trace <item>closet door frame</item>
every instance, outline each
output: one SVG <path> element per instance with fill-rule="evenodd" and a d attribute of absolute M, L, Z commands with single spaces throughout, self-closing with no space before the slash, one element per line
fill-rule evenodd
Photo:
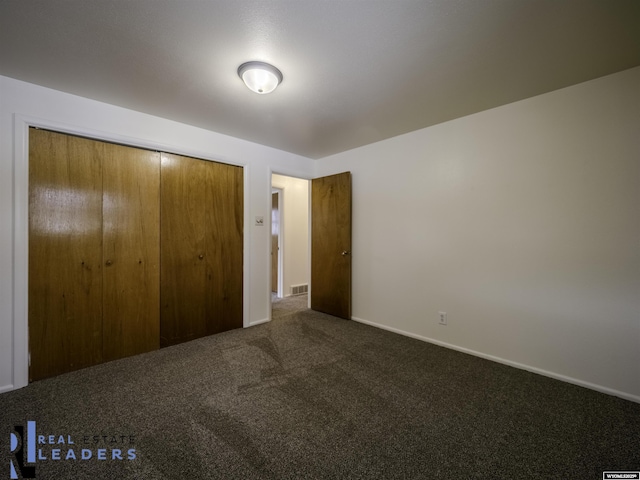
<path fill-rule="evenodd" d="M 12 282 L 9 296 L 13 305 L 12 318 L 12 337 L 8 336 L 0 341 L 0 347 L 5 351 L 10 351 L 12 383 L 5 388 L 0 388 L 0 393 L 28 386 L 29 364 L 28 311 L 29 203 L 29 128 L 34 127 L 77 136 L 134 147 L 158 151 L 164 151 L 206 160 L 225 163 L 243 168 L 244 197 L 243 274 L 243 329 L 251 325 L 248 318 L 250 300 L 246 293 L 250 291 L 249 254 L 251 249 L 250 236 L 250 202 L 246 200 L 250 191 L 251 165 L 215 157 L 205 152 L 180 146 L 174 146 L 130 136 L 112 131 L 107 131 L 85 127 L 23 114 L 15 113 L 13 117 L 13 153 L 12 157 L 13 175 L 13 189 Z"/>

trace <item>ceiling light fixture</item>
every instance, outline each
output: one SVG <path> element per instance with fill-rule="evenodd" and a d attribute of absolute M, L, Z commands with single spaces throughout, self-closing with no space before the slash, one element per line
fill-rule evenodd
<path fill-rule="evenodd" d="M 238 68 L 238 75 L 244 82 L 249 89 L 259 94 L 266 94 L 271 92 L 283 81 L 283 75 L 277 68 L 267 63 L 256 61 L 251 61 L 243 64 Z"/>

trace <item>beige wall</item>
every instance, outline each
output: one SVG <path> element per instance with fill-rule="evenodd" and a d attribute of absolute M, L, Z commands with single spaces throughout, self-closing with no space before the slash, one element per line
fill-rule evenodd
<path fill-rule="evenodd" d="M 353 178 L 353 316 L 360 320 L 640 401 L 640 67 L 387 140 L 316 161 L 316 176 L 351 170 Z M 439 310 L 448 312 L 448 326 L 437 325 Z"/>

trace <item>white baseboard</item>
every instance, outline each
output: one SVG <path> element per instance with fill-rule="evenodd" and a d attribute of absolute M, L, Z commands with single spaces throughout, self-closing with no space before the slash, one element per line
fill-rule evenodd
<path fill-rule="evenodd" d="M 16 389 L 14 385 L 12 384 L 8 385 L 0 386 L 0 394 Z"/>
<path fill-rule="evenodd" d="M 416 339 L 461 352 L 524 370 L 569 383 L 628 400 L 633 402 L 640 403 L 640 396 L 638 396 L 581 380 L 534 367 L 491 355 L 458 346 L 413 333 L 373 322 L 356 317 L 351 317 L 354 321 Z"/>
<path fill-rule="evenodd" d="M 268 318 L 264 318 L 266 319 L 261 319 L 253 321 L 249 323 L 249 327 L 255 326 L 261 324 L 269 322 L 271 320 Z"/>

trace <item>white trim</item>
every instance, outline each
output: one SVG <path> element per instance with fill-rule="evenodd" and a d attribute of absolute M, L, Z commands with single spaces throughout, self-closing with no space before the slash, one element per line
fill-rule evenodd
<path fill-rule="evenodd" d="M 416 339 L 478 357 L 527 371 L 586 388 L 634 402 L 640 403 L 640 397 L 606 387 L 559 374 L 527 365 L 505 359 L 451 344 L 391 327 L 352 316 L 351 320 L 364 324 Z"/>
<path fill-rule="evenodd" d="M 151 150 L 177 154 L 242 167 L 244 186 L 243 196 L 244 214 L 243 257 L 243 328 L 250 326 L 250 314 L 249 281 L 251 274 L 248 247 L 251 243 L 250 203 L 249 198 L 251 168 L 247 163 L 235 161 L 223 156 L 216 156 L 204 151 L 127 136 L 116 133 L 97 130 L 31 116 L 13 113 L 14 132 L 13 145 L 13 229 L 13 261 L 12 282 L 13 294 L 12 317 L 13 346 L 12 357 L 13 363 L 12 384 L 0 387 L 0 393 L 28 386 L 28 253 L 28 202 L 29 128 L 36 127 L 113 143 Z"/>
<path fill-rule="evenodd" d="M 29 355 L 28 340 L 28 206 L 28 165 L 29 139 L 28 130 L 30 126 L 26 119 L 14 113 L 13 170 L 13 186 L 14 190 L 13 205 L 13 280 L 12 284 L 13 292 L 13 316 L 12 320 L 13 340 L 12 358 L 13 362 L 13 375 L 12 382 L 14 390 L 28 385 L 28 359 Z"/>
<path fill-rule="evenodd" d="M 8 384 L 10 385 L 7 385 L 0 387 L 0 394 L 14 390 L 21 387 L 16 387 L 12 384 Z"/>
<path fill-rule="evenodd" d="M 250 206 L 249 195 L 250 189 L 251 167 L 248 163 L 243 166 L 243 222 L 244 226 L 243 231 L 243 328 L 248 328 L 250 325 L 250 314 L 251 304 L 249 295 L 251 274 L 250 251 L 252 228 L 252 224 L 250 216 Z"/>
<path fill-rule="evenodd" d="M 278 214 L 279 218 L 278 233 L 277 267 L 277 277 L 276 293 L 279 298 L 283 298 L 287 296 L 284 290 L 284 264 L 283 260 L 284 254 L 284 229 L 283 224 L 284 220 L 283 209 L 282 211 L 284 188 L 273 187 L 273 181 L 271 195 L 276 194 L 278 195 Z M 272 218 L 271 216 L 273 208 L 271 203 L 271 207 L 269 211 L 269 238 L 271 239 L 273 232 Z M 271 280 L 273 276 L 272 259 L 270 255 L 269 259 L 271 260 L 269 269 L 271 274 L 270 276 Z M 271 290 L 273 289 L 273 285 L 271 283 Z M 271 255 L 273 253 L 270 248 Z"/>
<path fill-rule="evenodd" d="M 256 320 L 252 322 L 249 323 L 249 327 L 251 327 L 262 324 L 267 323 L 268 323 L 272 320 L 270 318 L 266 318 L 264 319 Z"/>
<path fill-rule="evenodd" d="M 284 234 L 285 229 L 284 228 L 285 223 L 283 205 L 284 207 L 284 189 L 280 188 L 276 188 L 278 195 L 278 247 L 277 256 L 278 280 L 277 291 L 280 298 L 287 296 L 284 290 L 284 251 L 285 247 Z"/>

